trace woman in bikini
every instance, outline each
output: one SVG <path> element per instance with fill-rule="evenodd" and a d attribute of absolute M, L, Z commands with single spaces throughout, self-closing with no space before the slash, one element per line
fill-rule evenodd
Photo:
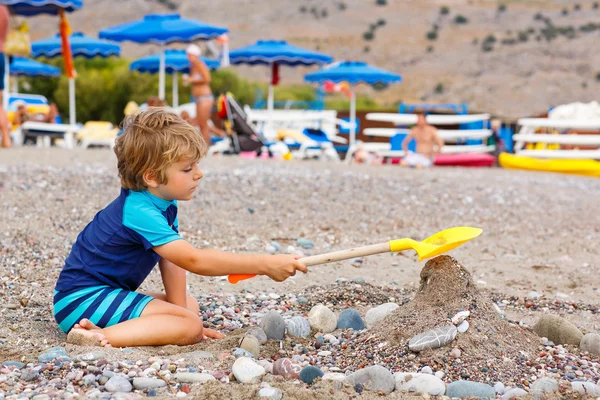
<path fill-rule="evenodd" d="M 192 84 L 191 93 L 196 105 L 196 118 L 203 137 L 209 147 L 211 143 L 210 128 L 208 122 L 211 117 L 212 108 L 214 103 L 214 97 L 211 91 L 210 85 L 211 79 L 210 72 L 207 66 L 200 58 L 201 50 L 199 46 L 192 44 L 185 50 L 190 64 L 190 76 L 183 79 L 185 83 Z"/>

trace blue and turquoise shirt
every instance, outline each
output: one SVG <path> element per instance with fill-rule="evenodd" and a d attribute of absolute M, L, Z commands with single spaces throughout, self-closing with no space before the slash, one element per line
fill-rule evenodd
<path fill-rule="evenodd" d="M 183 238 L 178 234 L 177 200 L 168 201 L 153 195 L 147 191 L 134 191 L 122 188 L 120 195 L 104 209 L 100 211 L 78 236 L 59 276 L 56 286 L 57 291 L 68 291 L 78 288 L 102 285 L 134 291 L 138 288 L 161 258 L 152 248 Z"/>

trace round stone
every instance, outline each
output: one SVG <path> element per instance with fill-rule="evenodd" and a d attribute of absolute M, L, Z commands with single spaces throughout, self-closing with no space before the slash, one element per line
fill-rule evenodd
<path fill-rule="evenodd" d="M 584 335 L 580 343 L 580 350 L 583 352 L 588 352 L 594 355 L 600 355 L 600 333 L 589 333 Z"/>
<path fill-rule="evenodd" d="M 299 375 L 300 380 L 305 383 L 309 385 L 311 385 L 314 381 L 316 379 L 323 376 L 325 374 L 319 368 L 311 365 L 308 365 L 302 369 Z"/>
<path fill-rule="evenodd" d="M 310 334 L 310 326 L 309 321 L 305 318 L 301 316 L 295 316 L 287 321 L 287 331 L 290 336 L 297 337 L 308 337 Z"/>
<path fill-rule="evenodd" d="M 433 375 L 422 373 L 404 373 L 401 372 L 394 374 L 395 386 L 395 391 L 403 391 L 421 393 L 426 393 L 433 396 L 440 396 L 445 393 L 446 387 L 443 381 L 438 377 Z"/>
<path fill-rule="evenodd" d="M 333 332 L 337 326 L 337 317 L 330 309 L 323 305 L 320 304 L 313 307 L 310 311 L 308 317 L 310 327 L 317 331 L 325 333 Z"/>
<path fill-rule="evenodd" d="M 290 380 L 297 379 L 302 369 L 300 365 L 296 364 L 291 360 L 287 358 L 282 358 L 275 361 L 273 365 L 273 375 L 277 375 L 281 376 L 286 380 Z"/>
<path fill-rule="evenodd" d="M 347 381 L 353 384 L 359 384 L 364 385 L 374 390 L 383 392 L 387 394 L 391 393 L 395 387 L 395 382 L 394 377 L 390 371 L 384 367 L 379 365 L 375 365 L 361 369 L 353 373 L 346 378 Z"/>
<path fill-rule="evenodd" d="M 249 335 L 245 335 L 240 341 L 238 347 L 247 351 L 252 354 L 257 359 L 260 355 L 260 345 L 258 340 L 256 337 Z"/>
<path fill-rule="evenodd" d="M 283 340 L 285 332 L 285 322 L 278 311 L 273 310 L 270 311 L 264 316 L 259 325 L 263 330 L 266 334 L 267 338 L 277 340 Z"/>
<path fill-rule="evenodd" d="M 367 311 L 365 318 L 366 325 L 370 328 L 374 327 L 380 323 L 389 315 L 399 307 L 399 305 L 395 303 L 387 303 L 380 305 Z"/>
<path fill-rule="evenodd" d="M 268 339 L 264 331 L 261 327 L 257 326 L 252 326 L 246 333 L 246 335 L 254 336 L 258 340 L 261 345 L 265 343 Z"/>
<path fill-rule="evenodd" d="M 343 311 L 340 315 L 338 319 L 337 326 L 338 329 L 346 329 L 361 330 L 365 329 L 365 326 L 363 320 L 357 310 L 351 308 Z"/>
<path fill-rule="evenodd" d="M 257 383 L 261 381 L 262 376 L 266 374 L 266 370 L 251 359 L 246 357 L 239 357 L 234 363 L 232 367 L 232 372 L 236 379 L 238 381 L 242 383 Z"/>

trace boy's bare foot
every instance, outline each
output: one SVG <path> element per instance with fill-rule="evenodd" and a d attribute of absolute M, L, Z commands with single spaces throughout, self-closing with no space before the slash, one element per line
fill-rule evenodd
<path fill-rule="evenodd" d="M 84 346 L 91 346 L 112 347 L 103 333 L 102 334 L 102 329 L 97 326 L 87 319 L 82 319 L 79 324 L 75 324 L 73 328 L 69 333 L 67 337 L 67 342 L 72 344 Z"/>
<path fill-rule="evenodd" d="M 77 324 L 75 324 L 73 329 L 77 329 L 96 330 L 101 330 L 101 329 L 88 319 L 84 318 Z"/>

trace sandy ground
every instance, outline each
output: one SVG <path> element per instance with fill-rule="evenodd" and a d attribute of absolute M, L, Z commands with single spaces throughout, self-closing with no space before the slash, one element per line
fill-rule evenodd
<path fill-rule="evenodd" d="M 246 160 L 234 157 L 207 158 L 201 162 L 205 176 L 194 199 L 180 204 L 180 225 L 183 236 L 198 248 L 215 248 L 238 252 L 264 252 L 266 245 L 275 240 L 286 250 L 289 245 L 306 256 L 405 237 L 422 239 L 445 228 L 464 225 L 483 228 L 483 235 L 450 253 L 470 271 L 478 286 L 497 292 L 522 297 L 534 290 L 547 298 L 596 305 L 600 303 L 600 216 L 599 212 L 600 180 L 586 177 L 490 169 L 439 168 L 423 171 L 403 169 L 397 166 L 365 166 L 303 161 Z M 0 152 L 0 315 L 0 338 L 11 344 L 14 358 L 64 341 L 64 335 L 55 327 L 50 314 L 53 285 L 76 236 L 98 211 L 119 194 L 114 155 L 108 150 L 78 150 L 19 148 Z M 278 284 L 262 277 L 231 286 L 224 278 L 187 277 L 191 294 L 261 290 L 279 293 L 298 292 L 311 285 L 335 284 L 337 278 L 363 278 L 370 284 L 409 289 L 418 285 L 421 266 L 412 251 L 395 255 L 389 254 L 313 267 L 309 273 Z M 27 298 L 38 310 L 32 321 L 5 307 Z M 140 289 L 161 291 L 160 275 L 155 271 Z M 598 318 L 580 320 L 582 329 L 600 331 Z M 313 240 L 314 249 L 300 249 L 295 240 L 301 237 Z M 525 320 L 533 321 L 535 316 L 519 315 Z M 26 341 L 29 347 L 18 350 Z M 570 315 L 576 323 L 579 316 Z"/>

